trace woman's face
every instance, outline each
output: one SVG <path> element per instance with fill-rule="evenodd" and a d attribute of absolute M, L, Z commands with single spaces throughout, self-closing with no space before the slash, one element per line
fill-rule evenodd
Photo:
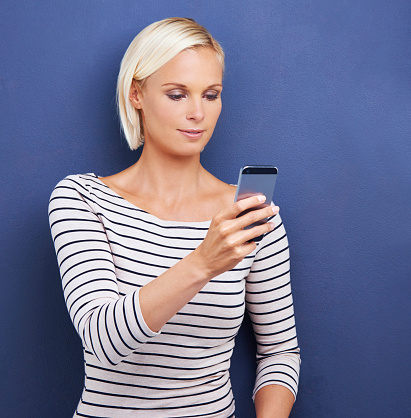
<path fill-rule="evenodd" d="M 141 91 L 135 84 L 131 90 L 130 99 L 135 108 L 141 109 L 144 128 L 145 147 L 154 147 L 157 151 L 164 152 L 177 156 L 191 156 L 199 153 L 208 142 L 212 134 L 221 111 L 222 69 L 215 52 L 210 48 L 198 48 L 181 52 L 164 66 L 147 78 L 146 82 Z"/>

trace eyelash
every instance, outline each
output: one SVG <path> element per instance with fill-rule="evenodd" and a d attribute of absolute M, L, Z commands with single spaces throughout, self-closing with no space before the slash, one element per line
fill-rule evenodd
<path fill-rule="evenodd" d="M 219 95 L 218 97 L 218 94 L 208 94 L 204 96 L 208 99 L 206 100 L 212 101 L 218 99 Z"/>
<path fill-rule="evenodd" d="M 182 99 L 186 96 L 183 94 L 167 94 L 168 97 L 172 100 L 173 100 L 177 101 Z"/>
<path fill-rule="evenodd" d="M 178 101 L 186 97 L 186 95 L 184 94 L 167 94 L 167 95 L 171 100 Z M 219 95 L 217 94 L 207 94 L 203 96 L 209 101 L 213 101 L 219 98 Z"/>

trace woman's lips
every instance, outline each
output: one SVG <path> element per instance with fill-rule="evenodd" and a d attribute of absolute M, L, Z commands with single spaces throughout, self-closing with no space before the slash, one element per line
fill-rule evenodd
<path fill-rule="evenodd" d="M 189 129 L 185 130 L 179 129 L 178 131 L 190 139 L 194 139 L 195 140 L 201 138 L 202 134 L 203 134 L 204 130 L 198 129 Z"/>

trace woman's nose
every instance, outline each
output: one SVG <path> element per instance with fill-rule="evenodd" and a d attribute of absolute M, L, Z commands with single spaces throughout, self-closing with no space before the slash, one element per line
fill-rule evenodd
<path fill-rule="evenodd" d="M 204 111 L 202 101 L 201 99 L 193 99 L 189 101 L 189 105 L 187 111 L 187 119 L 192 120 L 196 120 L 200 121 L 204 119 Z"/>

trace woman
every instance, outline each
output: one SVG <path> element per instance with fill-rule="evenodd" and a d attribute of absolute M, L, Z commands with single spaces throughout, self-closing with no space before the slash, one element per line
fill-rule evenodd
<path fill-rule="evenodd" d="M 144 142 L 141 157 L 132 167 L 112 176 L 100 178 L 93 174 L 69 176 L 57 185 L 50 199 L 50 224 L 59 264 L 67 307 L 74 325 L 83 342 L 85 362 L 85 388 L 74 417 L 234 417 L 234 403 L 228 371 L 234 343 L 246 307 L 250 313 L 258 343 L 258 366 L 254 396 L 258 418 L 288 416 L 297 391 L 299 360 L 289 277 L 289 262 L 287 238 L 276 206 L 268 206 L 238 217 L 241 212 L 262 204 L 262 198 L 256 196 L 234 203 L 235 187 L 225 184 L 206 171 L 200 164 L 200 153 L 209 141 L 220 113 L 224 57 L 222 49 L 206 30 L 191 19 L 170 18 L 150 25 L 133 40 L 122 61 L 118 83 L 118 102 L 123 131 L 132 150 Z M 273 221 L 247 230 L 242 229 L 256 220 L 268 217 Z M 266 234 L 257 245 L 251 238 Z"/>

